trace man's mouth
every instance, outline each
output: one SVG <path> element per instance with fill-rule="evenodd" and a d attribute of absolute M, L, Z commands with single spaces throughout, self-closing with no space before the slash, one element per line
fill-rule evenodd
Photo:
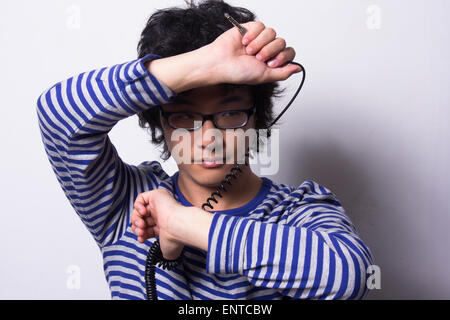
<path fill-rule="evenodd" d="M 217 168 L 223 166 L 224 162 L 224 160 L 222 159 L 202 159 L 202 163 L 201 165 L 206 168 Z"/>

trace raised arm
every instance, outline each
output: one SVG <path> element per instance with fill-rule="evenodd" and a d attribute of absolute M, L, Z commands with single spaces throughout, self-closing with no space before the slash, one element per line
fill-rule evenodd
<path fill-rule="evenodd" d="M 123 163 L 107 134 L 118 121 L 159 104 L 167 103 L 175 95 L 172 91 L 148 72 L 144 67 L 143 63 L 158 56 L 148 55 L 143 58 L 110 67 L 106 67 L 79 74 L 68 79 L 57 83 L 42 93 L 37 100 L 37 114 L 43 142 L 52 167 L 63 190 L 75 210 L 100 246 L 113 242 L 119 237 L 126 224 L 129 207 L 133 202 L 134 194 L 139 192 L 144 188 L 148 190 L 157 187 L 158 163 L 145 163 L 138 167 Z"/>

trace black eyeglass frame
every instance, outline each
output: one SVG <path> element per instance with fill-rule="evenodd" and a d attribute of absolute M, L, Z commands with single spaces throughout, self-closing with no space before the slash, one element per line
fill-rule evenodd
<path fill-rule="evenodd" d="M 160 105 L 160 114 L 166 119 L 169 126 L 174 129 L 184 129 L 189 131 L 193 131 L 201 128 L 205 122 L 205 121 L 210 120 L 213 122 L 214 126 L 218 129 L 236 129 L 244 127 L 248 122 L 251 116 L 256 113 L 256 105 L 251 108 L 247 109 L 227 110 L 214 113 L 210 114 L 204 114 L 196 112 L 185 112 L 175 111 L 177 112 L 164 111 Z M 202 116 L 202 123 L 200 127 L 196 128 L 178 128 L 173 126 L 169 121 L 169 117 L 174 114 L 194 114 Z M 226 127 L 218 126 L 215 120 L 215 116 L 219 114 L 227 113 L 230 112 L 243 112 L 247 114 L 247 118 L 244 124 L 239 126 L 230 127 Z"/>

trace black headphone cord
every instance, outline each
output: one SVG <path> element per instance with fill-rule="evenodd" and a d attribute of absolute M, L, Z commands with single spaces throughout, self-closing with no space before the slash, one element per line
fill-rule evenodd
<path fill-rule="evenodd" d="M 301 69 L 302 75 L 302 79 L 296 91 L 291 99 L 287 105 L 277 117 L 267 128 L 267 129 L 273 126 L 281 117 L 287 110 L 292 104 L 297 97 L 302 88 L 304 84 L 306 75 L 305 68 L 299 63 L 292 61 L 293 62 L 289 62 L 289 64 L 293 64 L 299 66 Z"/>

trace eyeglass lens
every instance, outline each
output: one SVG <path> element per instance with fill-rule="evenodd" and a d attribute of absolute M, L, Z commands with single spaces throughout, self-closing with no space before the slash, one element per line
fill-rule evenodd
<path fill-rule="evenodd" d="M 230 128 L 239 127 L 245 125 L 247 121 L 248 116 L 246 112 L 238 111 L 228 111 L 215 114 L 214 119 L 216 126 L 222 128 Z M 174 127 L 179 128 L 192 129 L 200 128 L 195 126 L 195 122 L 202 123 L 203 119 L 202 114 L 190 113 L 178 113 L 170 115 L 169 119 L 169 123 Z"/>

